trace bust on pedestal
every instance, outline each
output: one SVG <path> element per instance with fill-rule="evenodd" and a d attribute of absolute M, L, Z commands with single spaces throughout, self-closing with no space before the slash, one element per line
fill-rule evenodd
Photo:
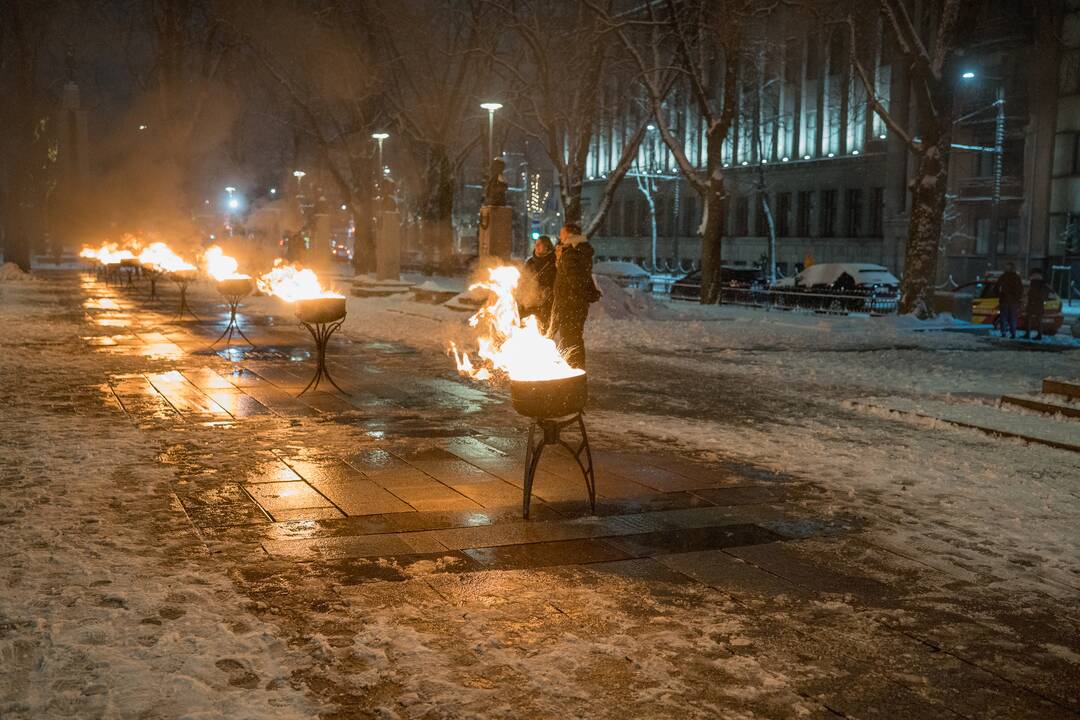
<path fill-rule="evenodd" d="M 501 159 L 497 158 L 492 161 L 485 189 L 484 202 L 480 211 L 478 246 L 478 253 L 480 257 L 492 256 L 506 260 L 510 259 L 512 244 L 512 210 L 507 204 L 507 184 L 501 175 L 506 165 Z"/>
<path fill-rule="evenodd" d="M 376 223 L 375 234 L 376 276 L 377 280 L 398 280 L 400 276 L 400 218 L 394 193 L 394 182 L 388 178 L 383 178 L 379 184 L 379 195 L 376 199 Z"/>

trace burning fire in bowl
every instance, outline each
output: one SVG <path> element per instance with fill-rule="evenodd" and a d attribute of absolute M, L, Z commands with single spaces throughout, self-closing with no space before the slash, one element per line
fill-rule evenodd
<path fill-rule="evenodd" d="M 303 323 L 313 324 L 324 323 L 331 323 L 346 318 L 346 297 L 341 297 L 325 297 L 302 299 L 296 301 L 295 305 L 297 318 Z"/>
<path fill-rule="evenodd" d="M 540 419 L 558 418 L 580 414 L 584 409 L 587 399 L 587 377 L 585 373 L 569 376 L 571 377 L 542 380 L 510 380 L 511 402 L 515 410 L 523 416 Z"/>
<path fill-rule="evenodd" d="M 584 370 L 570 366 L 554 341 L 541 332 L 535 315 L 521 319 L 515 295 L 521 272 L 513 266 L 502 266 L 488 270 L 488 279 L 470 287 L 489 291 L 488 300 L 468 322 L 477 332 L 475 358 L 451 344 L 451 350 L 460 373 L 475 380 L 490 380 L 501 377 L 509 379 L 512 406 L 520 414 L 531 419 L 525 463 L 523 502 L 523 516 L 528 519 L 532 485 L 543 449 L 549 445 L 558 445 L 570 452 L 583 474 L 591 508 L 595 513 L 595 472 L 582 414 L 587 400 L 587 377 Z M 562 438 L 562 431 L 575 426 L 581 435 L 576 447 Z"/>
<path fill-rule="evenodd" d="M 343 394 L 348 394 L 338 386 L 330 374 L 326 362 L 326 352 L 329 339 L 344 321 L 347 313 L 346 298 L 341 294 L 324 289 L 314 271 L 294 265 L 287 265 L 278 260 L 272 270 L 258 279 L 257 283 L 260 290 L 293 304 L 297 319 L 312 335 L 316 348 L 316 373 L 310 382 L 298 395 L 302 395 L 312 388 L 317 389 L 320 381 L 325 378 Z"/>
<path fill-rule="evenodd" d="M 239 264 L 236 259 L 228 255 L 218 246 L 213 246 L 203 254 L 203 263 L 208 274 L 215 279 L 218 292 L 225 298 L 229 308 L 229 320 L 221 335 L 211 344 L 211 348 L 225 338 L 227 346 L 230 342 L 234 333 L 238 334 L 250 345 L 255 346 L 239 327 L 237 315 L 241 299 L 251 294 L 255 287 L 255 280 L 250 275 L 238 273 Z"/>

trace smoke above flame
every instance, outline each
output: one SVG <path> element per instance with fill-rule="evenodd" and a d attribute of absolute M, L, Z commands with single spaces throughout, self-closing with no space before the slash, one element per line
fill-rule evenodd
<path fill-rule="evenodd" d="M 313 270 L 294 264 L 286 264 L 279 258 L 272 269 L 257 280 L 257 286 L 262 292 L 274 295 L 288 302 L 320 298 L 341 298 L 345 296 L 335 292 L 323 289 L 317 275 Z"/>
<path fill-rule="evenodd" d="M 488 291 L 489 299 L 470 319 L 468 324 L 477 330 L 475 359 L 452 343 L 450 348 L 460 374 L 477 380 L 487 380 L 497 376 L 505 376 L 517 381 L 536 381 L 560 379 L 583 374 L 584 371 L 570 366 L 554 341 L 541 332 L 535 315 L 521 319 L 515 294 L 522 273 L 515 266 L 500 266 L 488 270 L 488 279 L 471 285 L 469 290 L 480 289 Z"/>

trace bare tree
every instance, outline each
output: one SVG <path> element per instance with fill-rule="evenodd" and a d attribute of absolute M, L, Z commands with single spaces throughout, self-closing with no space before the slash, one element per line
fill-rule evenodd
<path fill-rule="evenodd" d="M 701 198 L 704 212 L 699 232 L 702 239 L 702 273 L 700 302 L 710 304 L 720 300 L 723 233 L 726 225 L 725 210 L 727 198 L 722 160 L 723 147 L 735 119 L 738 105 L 738 66 L 746 44 L 745 19 L 760 11 L 761 4 L 748 0 L 664 0 L 661 6 L 650 2 L 633 15 L 607 18 L 638 67 L 658 130 L 686 180 Z M 700 170 L 687 154 L 685 139 L 672 122 L 665 106 L 670 90 L 675 87 L 684 88 L 704 125 L 707 147 L 704 168 Z M 595 11 L 602 12 L 595 4 L 590 3 Z"/>
<path fill-rule="evenodd" d="M 489 20 L 492 11 L 480 0 L 389 0 L 379 6 L 378 42 L 384 53 L 386 71 L 394 80 L 386 84 L 386 103 L 396 125 L 409 141 L 405 151 L 411 155 L 425 250 L 431 263 L 447 264 L 452 256 L 453 233 L 452 218 L 458 174 L 467 157 L 484 135 L 480 107 L 483 92 L 491 88 L 493 48 L 498 36 Z"/>
<path fill-rule="evenodd" d="M 246 44 L 292 108 L 279 114 L 283 122 L 292 123 L 314 149 L 352 216 L 357 233 L 354 262 L 359 270 L 370 270 L 373 256 L 372 195 L 377 173 L 372 135 L 388 118 L 383 106 L 382 84 L 383 69 L 376 54 L 376 10 L 371 3 L 302 2 L 298 0 L 285 0 L 271 4 L 261 3 L 236 17 L 237 28 L 243 32 Z"/>
<path fill-rule="evenodd" d="M 6 98 L 0 113 L 4 129 L 0 143 L 0 157 L 3 161 L 2 194 L 3 221 L 1 225 L 5 259 L 18 265 L 25 271 L 29 270 L 35 240 L 44 230 L 46 200 L 53 180 L 50 153 L 53 131 L 51 120 L 52 110 L 47 79 L 43 70 L 46 48 L 63 2 L 25 0 L 12 0 L 0 6 L 0 90 Z"/>
<path fill-rule="evenodd" d="M 616 190 L 636 157 L 650 117 L 627 100 L 626 85 L 636 85 L 621 65 L 625 61 L 608 21 L 613 2 L 592 9 L 578 2 L 541 0 L 507 1 L 491 2 L 499 12 L 499 19 L 513 35 L 509 47 L 499 48 L 494 60 L 511 93 L 513 117 L 521 134 L 538 142 L 558 174 L 560 198 L 566 221 L 581 224 L 586 237 L 598 231 L 611 205 Z M 586 178 L 588 161 L 598 135 L 603 131 L 620 134 L 621 147 L 612 171 L 607 173 L 598 206 L 587 220 L 583 217 L 582 190 Z M 604 117 L 604 94 L 618 98 L 618 107 L 608 109 L 612 116 Z M 615 127 L 616 112 L 619 120 L 628 115 L 633 118 L 629 128 Z M 607 92 L 619 85 L 619 92 Z"/>
<path fill-rule="evenodd" d="M 946 202 L 947 177 L 954 116 L 954 94 L 958 59 L 962 46 L 961 31 L 975 25 L 972 15 L 978 5 L 972 0 L 930 0 L 918 5 L 920 16 L 913 16 L 904 0 L 878 0 L 884 34 L 893 45 L 909 75 L 908 82 L 912 98 L 914 124 L 910 127 L 905 118 L 910 109 L 907 103 L 891 110 L 878 94 L 873 75 L 862 59 L 868 55 L 867 48 L 878 42 L 877 23 L 858 8 L 852 8 L 845 19 L 850 35 L 851 63 L 868 95 L 872 108 L 917 159 L 917 169 L 910 187 L 911 207 L 899 312 L 927 316 L 933 314 L 933 298 Z"/>

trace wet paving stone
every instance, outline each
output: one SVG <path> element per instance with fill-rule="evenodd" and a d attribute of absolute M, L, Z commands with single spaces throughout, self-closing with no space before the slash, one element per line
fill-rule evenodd
<path fill-rule="evenodd" d="M 346 514 L 350 516 L 371 515 L 380 515 L 388 513 L 410 513 L 417 509 L 406 501 L 370 480 L 359 478 L 342 481 L 315 479 L 311 484 Z"/>
<path fill-rule="evenodd" d="M 705 499 L 712 504 L 720 506 L 745 505 L 779 502 L 782 498 L 782 494 L 769 487 L 757 485 L 739 485 L 733 486 L 696 490 L 693 494 Z"/>
<path fill-rule="evenodd" d="M 448 549 L 429 535 L 400 533 L 398 534 L 333 537 L 312 539 L 278 540 L 264 540 L 261 546 L 272 556 L 285 559 L 313 560 L 358 557 L 378 557 L 421 553 L 438 552 Z"/>
<path fill-rule="evenodd" d="M 611 538 L 608 542 L 634 557 L 645 557 L 664 554 L 679 553 L 739 547 L 776 542 L 782 538 L 775 533 L 753 524 L 742 524 L 672 530 Z"/>
<path fill-rule="evenodd" d="M 275 483 L 248 484 L 243 487 L 261 507 L 272 515 L 278 510 L 294 510 L 302 508 L 313 508 L 328 507 L 332 505 L 326 498 L 305 482 L 279 482 Z"/>
<path fill-rule="evenodd" d="M 209 527 L 224 527 L 269 524 L 272 520 L 258 505 L 250 501 L 240 503 L 227 503 L 189 507 L 185 507 L 185 511 L 193 524 L 198 528 Z"/>
<path fill-rule="evenodd" d="M 323 563 L 319 571 L 327 573 L 336 583 L 343 585 L 356 585 L 377 581 L 402 582 L 426 575 L 441 573 L 455 573 L 474 572 L 484 568 L 467 554 L 459 551 L 444 551 L 440 552 L 397 555 L 367 559 L 352 559 L 341 561 Z"/>
<path fill-rule="evenodd" d="M 629 559 L 632 557 L 604 541 L 592 539 L 571 540 L 467 549 L 463 552 L 487 569 L 519 569 L 567 565 L 583 565 Z"/>

